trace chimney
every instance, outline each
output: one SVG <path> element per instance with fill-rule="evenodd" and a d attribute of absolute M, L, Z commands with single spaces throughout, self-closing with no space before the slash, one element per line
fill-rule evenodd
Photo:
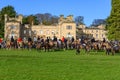
<path fill-rule="evenodd" d="M 7 14 L 4 14 L 5 21 L 4 21 L 6 24 L 7 20 L 7 16 L 8 18 Z"/>

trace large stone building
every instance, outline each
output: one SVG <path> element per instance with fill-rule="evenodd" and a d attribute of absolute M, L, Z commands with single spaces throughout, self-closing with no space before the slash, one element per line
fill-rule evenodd
<path fill-rule="evenodd" d="M 47 26 L 45 25 L 39 24 L 41 25 L 36 25 L 32 24 L 32 25 L 27 24 L 23 25 L 22 22 L 22 17 L 23 19 L 22 15 L 17 16 L 19 17 L 13 18 L 9 18 L 6 14 L 5 16 L 5 33 L 4 38 L 7 40 L 11 38 L 13 36 L 14 38 L 18 38 L 20 37 L 27 40 L 28 37 L 32 37 L 32 39 L 37 38 L 35 37 L 40 36 L 44 38 L 49 37 L 53 38 L 51 37 L 55 36 L 58 37 L 60 40 L 63 36 L 66 37 L 74 37 L 76 40 L 76 25 L 73 19 L 73 17 L 74 16 L 70 15 L 65 18 L 64 17 L 62 14 L 59 19 L 58 24 L 54 25 Z"/>
<path fill-rule="evenodd" d="M 14 38 L 18 38 L 20 37 L 25 40 L 29 39 L 28 38 L 28 37 L 32 37 L 32 39 L 34 39 L 38 36 L 40 36 L 44 38 L 49 37 L 53 38 L 53 36 L 55 36 L 60 39 L 64 36 L 64 37 L 68 38 L 66 37 L 74 37 L 76 40 L 77 36 L 78 38 L 83 37 L 91 38 L 95 38 L 95 40 L 103 40 L 103 38 L 106 38 L 107 40 L 105 26 L 103 25 L 101 25 L 97 27 L 86 27 L 85 25 L 81 25 L 77 26 L 76 25 L 73 19 L 73 17 L 74 16 L 70 15 L 65 18 L 63 17 L 65 16 L 61 15 L 57 24 L 53 25 L 45 26 L 47 25 L 43 25 L 41 24 L 37 25 L 31 24 L 33 25 L 28 24 L 24 24 L 23 26 L 22 21 L 23 17 L 22 15 L 18 15 L 20 16 L 13 18 L 9 18 L 6 14 L 5 16 L 5 29 L 4 27 L 5 33 L 4 38 L 7 40 L 11 38 L 13 36 Z"/>
<path fill-rule="evenodd" d="M 87 27 L 84 25 L 79 25 L 77 28 L 77 33 L 78 31 L 77 36 L 80 37 L 84 37 L 91 38 L 95 38 L 95 40 L 103 40 L 104 37 L 107 41 L 107 36 L 106 35 L 107 31 L 105 29 L 105 25 L 100 25 L 96 27 L 92 26 L 94 27 Z"/>

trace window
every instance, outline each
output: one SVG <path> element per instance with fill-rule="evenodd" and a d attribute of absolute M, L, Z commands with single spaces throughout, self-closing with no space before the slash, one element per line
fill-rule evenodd
<path fill-rule="evenodd" d="M 52 33 L 53 34 L 55 34 L 53 30 Z"/>
<path fill-rule="evenodd" d="M 57 30 L 56 33 L 57 34 L 58 34 Z"/>
<path fill-rule="evenodd" d="M 12 31 L 10 37 L 14 36 L 12 37 L 14 37 L 15 35 L 14 31 Z"/>
<path fill-rule="evenodd" d="M 37 39 L 38 38 L 34 37 L 34 41 L 37 41 Z"/>
<path fill-rule="evenodd" d="M 24 34 L 26 34 L 26 30 L 24 30 Z"/>
<path fill-rule="evenodd" d="M 67 37 L 71 38 L 73 36 L 69 33 L 71 32 L 67 33 Z"/>
<path fill-rule="evenodd" d="M 47 29 L 46 34 L 49 34 L 49 30 L 48 31 Z"/>
<path fill-rule="evenodd" d="M 102 36 L 103 37 L 104 37 L 103 33 Z"/>
<path fill-rule="evenodd" d="M 95 31 L 98 32 L 98 30 Z"/>
<path fill-rule="evenodd" d="M 23 40 L 26 41 L 26 37 L 24 37 Z"/>
<path fill-rule="evenodd" d="M 37 34 L 36 30 L 34 30 L 34 34 Z"/>
<path fill-rule="evenodd" d="M 12 25 L 11 28 L 11 29 L 15 29 L 17 27 Z"/>
<path fill-rule="evenodd" d="M 11 34 L 14 34 L 14 31 L 12 31 Z"/>
<path fill-rule="evenodd" d="M 96 38 L 98 38 L 98 34 L 96 34 Z"/>
<path fill-rule="evenodd" d="M 70 26 L 66 26 L 66 29 L 70 29 L 68 30 L 72 29 L 72 26 L 68 25 Z"/>
<path fill-rule="evenodd" d="M 29 29 L 29 34 L 31 37 L 31 31 Z"/>
<path fill-rule="evenodd" d="M 43 32 L 44 31 L 40 30 L 40 34 L 43 34 Z"/>

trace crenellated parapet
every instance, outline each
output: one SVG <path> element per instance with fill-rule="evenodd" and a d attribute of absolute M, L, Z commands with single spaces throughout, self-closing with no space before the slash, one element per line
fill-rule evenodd
<path fill-rule="evenodd" d="M 73 17 L 73 15 L 70 15 L 66 17 L 63 16 L 65 15 L 60 15 L 59 21 L 57 22 L 61 23 L 65 23 L 63 22 L 67 23 L 74 22 Z"/>
<path fill-rule="evenodd" d="M 21 15 L 16 16 L 18 17 L 11 17 L 13 18 L 9 17 L 6 13 L 4 16 L 5 16 L 5 23 L 8 22 L 20 22 L 22 25 L 22 22 L 23 16 Z"/>

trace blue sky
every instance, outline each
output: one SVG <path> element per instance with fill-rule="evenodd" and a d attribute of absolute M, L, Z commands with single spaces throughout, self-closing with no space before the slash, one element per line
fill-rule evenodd
<path fill-rule="evenodd" d="M 91 24 L 94 19 L 103 19 L 107 18 L 110 14 L 111 8 L 111 0 L 0 0 L 0 9 L 8 5 L 12 5 L 14 7 L 18 14 L 28 15 L 32 14 L 43 13 L 51 13 L 51 14 L 59 16 L 59 15 L 63 14 L 65 16 L 69 15 L 73 15 L 74 17 L 79 16 L 84 16 L 84 22 L 88 27 Z"/>

